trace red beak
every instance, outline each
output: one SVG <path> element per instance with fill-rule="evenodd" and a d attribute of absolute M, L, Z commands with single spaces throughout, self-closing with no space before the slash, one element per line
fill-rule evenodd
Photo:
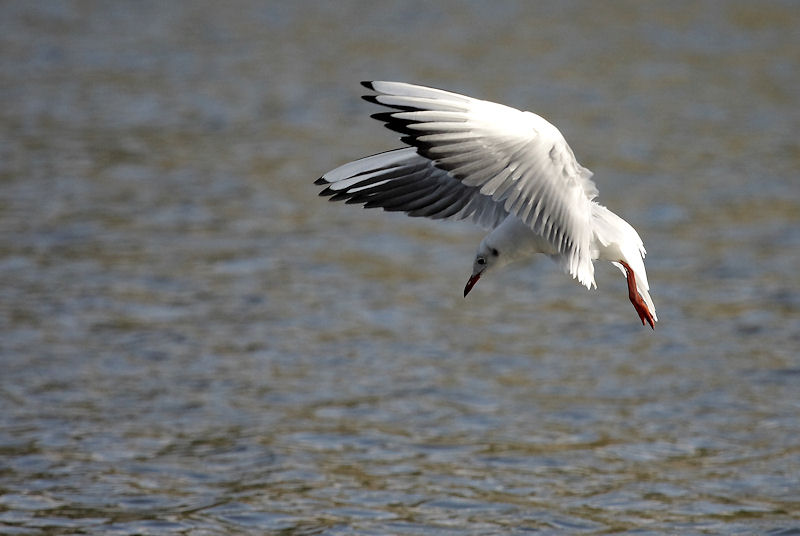
<path fill-rule="evenodd" d="M 479 272 L 479 273 L 472 275 L 469 279 L 464 289 L 464 297 L 468 296 L 467 295 L 480 278 L 482 272 Z"/>

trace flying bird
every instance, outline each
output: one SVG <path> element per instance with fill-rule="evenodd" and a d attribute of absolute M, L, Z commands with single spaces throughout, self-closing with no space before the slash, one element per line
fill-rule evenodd
<path fill-rule="evenodd" d="M 388 211 L 401 211 L 418 218 L 469 220 L 492 231 L 480 241 L 463 296 L 490 270 L 539 253 L 547 255 L 583 286 L 596 288 L 593 260 L 607 260 L 619 268 L 626 277 L 629 298 L 644 326 L 646 321 L 652 329 L 657 319 L 644 265 L 645 247 L 634 227 L 594 200 L 599 195 L 590 171 L 579 164 L 561 132 L 547 120 L 531 112 L 438 89 L 398 82 L 370 81 L 361 84 L 375 93 L 362 98 L 391 110 L 371 115 L 390 129 L 400 133 L 404 147 L 372 155 L 337 167 L 314 182 L 327 187 L 319 194 L 369 208 L 380 207 Z"/>

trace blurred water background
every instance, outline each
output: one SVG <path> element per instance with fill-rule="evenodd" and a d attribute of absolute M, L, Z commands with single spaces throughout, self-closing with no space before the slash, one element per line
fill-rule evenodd
<path fill-rule="evenodd" d="M 0 534 L 414 534 L 800 534 L 800 187 L 800 10 L 795 2 L 354 2 L 157 2 L 28 1 L 0 3 Z M 598 290 L 587 292 L 545 259 L 514 267 L 480 282 L 466 301 L 461 295 L 482 231 L 464 223 L 431 222 L 324 202 L 312 181 L 347 160 L 398 146 L 396 136 L 368 117 L 376 110 L 360 99 L 362 79 L 391 79 L 427 84 L 536 111 L 558 125 L 601 189 L 600 201 L 635 225 L 648 247 L 647 267 L 660 320 L 654 332 L 639 325 L 618 270 L 598 265 Z"/>

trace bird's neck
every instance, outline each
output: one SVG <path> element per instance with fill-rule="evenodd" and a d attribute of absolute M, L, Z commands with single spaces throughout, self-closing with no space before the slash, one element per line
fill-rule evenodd
<path fill-rule="evenodd" d="M 500 251 L 506 262 L 511 262 L 532 256 L 537 253 L 542 253 L 550 255 L 557 253 L 553 245 L 540 235 L 536 234 L 531 228 L 514 215 L 510 215 L 484 239 L 487 245 Z"/>

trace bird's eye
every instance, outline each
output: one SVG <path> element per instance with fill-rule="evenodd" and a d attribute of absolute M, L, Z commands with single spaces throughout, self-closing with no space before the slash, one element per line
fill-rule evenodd
<path fill-rule="evenodd" d="M 486 259 L 482 257 L 478 257 L 476 260 L 477 263 L 481 265 L 487 264 L 486 263 Z"/>

